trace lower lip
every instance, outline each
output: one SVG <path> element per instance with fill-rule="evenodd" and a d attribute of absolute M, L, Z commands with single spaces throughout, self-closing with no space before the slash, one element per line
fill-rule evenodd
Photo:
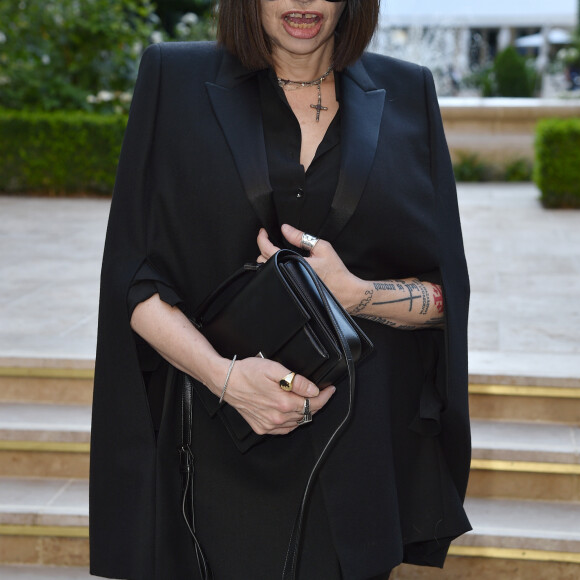
<path fill-rule="evenodd" d="M 283 25 L 287 33 L 294 38 L 305 39 L 310 39 L 317 36 L 322 26 L 322 17 L 320 16 L 314 19 L 314 23 L 310 24 L 309 20 L 303 19 L 300 20 L 301 23 L 307 22 L 306 27 L 301 27 L 293 26 L 286 18 L 282 18 Z"/>

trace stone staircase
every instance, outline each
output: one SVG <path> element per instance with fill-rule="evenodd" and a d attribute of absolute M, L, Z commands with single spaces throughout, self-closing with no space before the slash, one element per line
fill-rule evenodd
<path fill-rule="evenodd" d="M 395 570 L 391 579 L 494 580 L 571 580 L 580 578 L 580 396 L 580 380 L 524 378 L 515 379 L 475 376 L 469 390 L 473 425 L 473 460 L 467 507 L 475 531 L 454 542 L 444 571 L 403 565 Z M 92 361 L 85 361 L 0 359 L 0 578 L 7 579 L 83 580 L 88 578 L 88 461 L 92 380 Z"/>
<path fill-rule="evenodd" d="M 489 378 L 494 382 L 485 382 L 486 377 L 477 376 L 470 386 L 470 403 L 472 420 L 473 448 L 472 469 L 466 505 L 474 530 L 453 543 L 444 571 L 402 565 L 397 569 L 394 579 L 495 580 L 580 580 L 580 427 L 580 380 L 551 379 L 547 381 L 534 377 L 498 380 L 499 376 Z"/>
<path fill-rule="evenodd" d="M 88 493 L 90 414 L 93 374 L 91 361 L 0 360 L 0 577 L 7 580 L 18 579 L 75 580 L 88 579 L 89 548 L 88 543 Z"/>

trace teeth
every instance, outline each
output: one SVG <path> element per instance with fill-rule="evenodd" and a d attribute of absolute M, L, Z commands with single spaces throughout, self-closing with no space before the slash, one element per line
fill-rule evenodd
<path fill-rule="evenodd" d="M 318 18 L 317 15 L 308 13 L 291 13 L 286 15 L 285 19 L 291 27 L 296 28 L 304 29 L 305 28 L 312 28 L 315 24 L 315 20 Z M 313 22 L 296 22 L 292 19 L 310 20 Z"/>
<path fill-rule="evenodd" d="M 303 29 L 308 28 L 312 28 L 314 27 L 314 23 L 295 23 L 290 21 L 289 23 L 290 27 L 295 28 Z"/>
<path fill-rule="evenodd" d="M 287 18 L 300 18 L 313 19 L 317 17 L 315 14 L 292 13 L 287 16 Z"/>

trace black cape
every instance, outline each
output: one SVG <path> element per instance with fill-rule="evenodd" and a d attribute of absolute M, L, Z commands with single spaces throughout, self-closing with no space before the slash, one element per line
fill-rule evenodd
<path fill-rule="evenodd" d="M 180 487 L 176 432 L 177 410 L 175 389 L 170 385 L 161 399 L 148 398 L 144 378 L 167 365 L 137 340 L 129 325 L 128 292 L 136 280 L 150 280 L 165 300 L 189 312 L 230 273 L 257 256 L 256 235 L 261 225 L 276 235 L 256 77 L 214 43 L 175 43 L 151 46 L 143 56 L 119 165 L 103 258 L 92 430 L 90 501 L 91 572 L 96 575 L 143 580 L 196 578 L 194 555 L 180 512 Z M 366 320 L 359 322 L 376 346 L 374 355 L 358 368 L 354 417 L 322 469 L 313 510 L 322 508 L 344 579 L 363 580 L 402 562 L 442 566 L 450 541 L 470 528 L 462 506 L 471 459 L 467 396 L 467 321 L 469 289 L 453 175 L 431 75 L 423 67 L 367 53 L 341 75 L 341 169 L 334 202 L 318 235 L 330 240 L 349 269 L 361 278 L 375 280 L 420 276 L 441 282 L 445 293 L 446 330 L 400 331 Z M 238 414 L 228 406 L 216 413 L 215 401 L 206 396 L 195 405 L 196 503 L 199 533 L 211 560 L 226 580 L 247 579 L 241 561 L 264 559 L 252 579 L 281 577 L 284 554 L 303 484 L 314 456 L 345 411 L 346 392 L 340 385 L 332 401 L 308 428 L 297 429 L 291 436 L 256 439 Z M 303 566 L 301 579 L 323 577 Z M 160 430 L 156 438 L 154 418 L 159 416 Z"/>

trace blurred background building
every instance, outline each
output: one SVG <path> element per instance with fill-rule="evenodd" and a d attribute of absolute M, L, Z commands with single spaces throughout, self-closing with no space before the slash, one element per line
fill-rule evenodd
<path fill-rule="evenodd" d="M 426 0 L 389 0 L 382 3 L 380 28 L 374 40 L 372 50 L 426 65 L 434 72 L 440 94 L 457 94 L 461 81 L 487 67 L 501 51 L 509 46 L 515 46 L 521 55 L 533 59 L 536 70 L 543 74 L 555 61 L 558 50 L 570 44 L 578 24 L 578 0 L 489 0 L 485 2 L 441 0 L 436 3 Z"/>

